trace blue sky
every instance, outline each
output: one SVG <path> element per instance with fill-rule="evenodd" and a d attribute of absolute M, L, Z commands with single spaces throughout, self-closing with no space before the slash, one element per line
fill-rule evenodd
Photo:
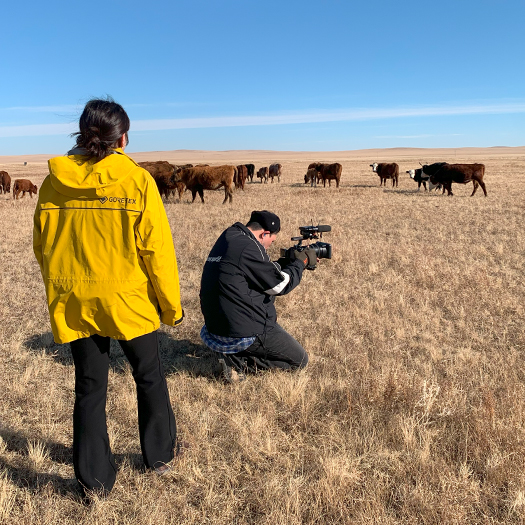
<path fill-rule="evenodd" d="M 525 0 L 385 1 L 353 2 L 348 0 L 304 1 L 138 1 L 109 0 L 88 2 L 28 1 L 3 6 L 0 64 L 0 155 L 66 152 L 73 140 L 67 135 L 75 130 L 82 107 L 89 98 L 108 94 L 125 107 L 132 121 L 129 151 L 188 149 L 257 149 L 330 151 L 367 148 L 408 147 L 525 146 L 525 30 Z"/>

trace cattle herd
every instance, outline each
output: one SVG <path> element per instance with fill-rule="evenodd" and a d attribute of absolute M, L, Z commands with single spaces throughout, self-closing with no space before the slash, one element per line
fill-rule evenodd
<path fill-rule="evenodd" d="M 29 194 L 32 199 L 32 194 L 37 194 L 37 186 L 33 184 L 30 180 L 26 179 L 16 179 L 13 184 L 13 199 L 17 199 L 22 192 L 22 199 L 27 191 Z M 5 194 L 10 193 L 11 189 L 11 178 L 6 171 L 0 171 L 0 194 L 4 193 Z"/>
<path fill-rule="evenodd" d="M 171 194 L 178 196 L 180 202 L 186 189 L 191 192 L 194 203 L 197 193 L 204 204 L 204 190 L 217 190 L 223 188 L 225 193 L 224 203 L 232 201 L 235 188 L 244 190 L 246 181 L 254 182 L 254 176 L 263 184 L 274 181 L 281 182 L 282 164 L 276 163 L 262 167 L 255 173 L 255 164 L 211 166 L 207 164 L 196 164 L 175 165 L 165 161 L 147 161 L 138 164 L 151 174 L 157 185 L 160 195 L 167 200 Z M 472 181 L 473 185 L 472 197 L 480 185 L 486 197 L 487 193 L 484 180 L 485 164 L 449 164 L 445 162 L 438 162 L 406 171 L 414 181 L 418 183 L 418 192 L 422 186 L 430 191 L 442 188 L 442 192 L 452 196 L 452 183 L 466 184 Z M 315 186 L 322 181 L 324 187 L 333 180 L 339 188 L 343 165 L 339 163 L 323 163 L 315 162 L 310 164 L 304 177 L 304 183 Z M 392 187 L 398 187 L 399 167 L 397 163 L 374 163 L 369 166 L 380 177 L 380 186 L 386 186 L 387 179 L 392 179 Z M 13 199 L 24 198 L 26 191 L 31 196 L 37 193 L 37 186 L 27 179 L 16 179 L 12 185 Z M 11 178 L 6 171 L 0 171 L 0 194 L 11 193 Z"/>
<path fill-rule="evenodd" d="M 449 196 L 453 195 L 451 187 L 453 182 L 456 183 L 465 184 L 469 182 L 473 182 L 473 191 L 471 195 L 472 197 L 480 185 L 486 197 L 487 195 L 485 184 L 483 180 L 486 165 L 477 163 L 469 164 L 449 164 L 445 162 L 438 162 L 430 165 L 421 165 L 421 168 L 413 169 L 407 171 L 411 178 L 418 183 L 418 192 L 422 183 L 426 192 L 427 189 L 426 184 L 428 181 L 429 191 L 442 188 L 444 194 L 445 190 Z M 380 179 L 380 185 L 384 184 L 386 186 L 386 179 L 392 179 L 392 186 L 398 186 L 399 166 L 395 163 L 375 163 L 370 165 L 373 171 L 379 175 Z"/>

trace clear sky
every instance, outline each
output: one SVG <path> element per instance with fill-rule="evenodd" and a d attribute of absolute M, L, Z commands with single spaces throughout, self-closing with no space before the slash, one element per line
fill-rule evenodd
<path fill-rule="evenodd" d="M 97 0 L 87 1 L 27 0 L 3 5 L 0 56 L 0 155 L 66 152 L 73 141 L 68 134 L 75 130 L 82 107 L 89 98 L 110 95 L 127 110 L 132 122 L 128 151 L 207 149 L 339 150 L 396 147 L 525 146 L 525 0 L 360 1 L 342 0 L 237 0 L 150 1 Z"/>

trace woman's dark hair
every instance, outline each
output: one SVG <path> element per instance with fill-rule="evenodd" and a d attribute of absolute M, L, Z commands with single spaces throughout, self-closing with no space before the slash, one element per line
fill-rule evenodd
<path fill-rule="evenodd" d="M 86 150 L 89 158 L 95 158 L 98 162 L 108 155 L 112 149 L 118 147 L 118 142 L 122 135 L 126 134 L 126 146 L 128 142 L 128 138 L 127 134 L 130 127 L 130 121 L 128 116 L 123 107 L 108 96 L 106 99 L 92 99 L 87 102 L 79 121 L 79 132 L 73 133 L 72 136 L 76 136 L 76 142 L 77 146 Z"/>

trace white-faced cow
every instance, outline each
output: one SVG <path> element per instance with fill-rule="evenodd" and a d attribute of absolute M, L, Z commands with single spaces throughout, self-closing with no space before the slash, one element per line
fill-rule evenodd
<path fill-rule="evenodd" d="M 465 184 L 472 181 L 473 185 L 472 197 L 480 185 L 486 197 L 487 195 L 485 184 L 483 180 L 485 169 L 485 165 L 476 163 L 472 164 L 447 164 L 445 163 L 436 169 L 432 169 L 433 165 L 429 166 L 425 165 L 421 168 L 424 174 L 429 174 L 429 189 L 431 190 L 440 183 L 447 191 L 449 196 L 453 195 L 451 188 L 452 182 L 456 183 Z"/>
<path fill-rule="evenodd" d="M 386 179 L 392 179 L 392 187 L 398 186 L 399 171 L 399 167 L 397 163 L 374 163 L 369 166 L 372 167 L 374 173 L 377 173 L 380 178 L 380 186 L 384 184 L 386 188 Z"/>
<path fill-rule="evenodd" d="M 427 188 L 426 184 L 429 180 L 430 176 L 423 173 L 421 168 L 417 169 L 413 169 L 406 171 L 414 181 L 418 182 L 418 192 L 419 190 L 422 183 L 426 192 Z M 436 185 L 438 186 L 433 186 L 431 190 L 438 190 L 442 188 L 441 184 Z M 445 164 L 444 162 L 439 164 Z"/>
<path fill-rule="evenodd" d="M 405 172 L 409 174 L 409 175 L 411 179 L 412 179 L 418 183 L 418 191 L 420 191 L 420 188 L 422 184 L 423 184 L 425 192 L 427 189 L 426 183 L 429 179 L 429 176 L 422 177 L 422 169 L 420 168 L 418 169 L 411 169 Z"/>

